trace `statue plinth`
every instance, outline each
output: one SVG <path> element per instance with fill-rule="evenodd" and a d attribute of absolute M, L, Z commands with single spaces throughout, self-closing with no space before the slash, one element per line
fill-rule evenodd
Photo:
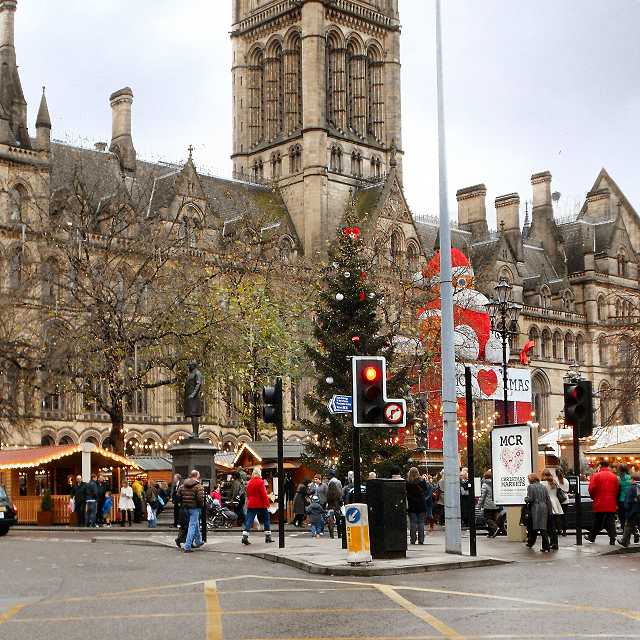
<path fill-rule="evenodd" d="M 188 478 L 192 470 L 198 470 L 202 479 L 210 479 L 212 487 L 216 480 L 215 457 L 218 449 L 210 443 L 207 439 L 196 437 L 188 437 L 166 450 L 172 455 L 172 475 L 179 474 L 183 480 Z"/>

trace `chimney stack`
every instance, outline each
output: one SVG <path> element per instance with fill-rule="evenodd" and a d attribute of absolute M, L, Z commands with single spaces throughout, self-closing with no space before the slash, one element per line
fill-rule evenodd
<path fill-rule="evenodd" d="M 135 171 L 136 165 L 136 155 L 132 140 L 131 131 L 131 107 L 133 100 L 133 95 L 132 91 L 128 86 L 122 89 L 113 93 L 110 97 L 110 103 L 112 110 L 112 137 L 109 150 L 113 152 L 117 155 L 120 162 L 121 169 L 125 172 L 131 172 Z"/>
<path fill-rule="evenodd" d="M 486 204 L 485 200 L 487 191 L 485 184 L 480 184 L 458 190 L 456 194 L 458 205 L 458 222 L 461 229 L 471 232 L 475 241 L 481 241 L 489 238 L 489 233 L 486 215 Z"/>
<path fill-rule="evenodd" d="M 5 47 L 9 49 L 13 61 L 15 61 L 14 34 L 14 16 L 17 5 L 17 0 L 0 0 L 0 52 L 5 55 L 4 51 Z"/>
<path fill-rule="evenodd" d="M 519 213 L 520 199 L 518 193 L 513 193 L 497 197 L 495 201 L 498 230 L 503 232 L 513 257 L 516 262 L 524 262 L 524 251 L 522 234 L 519 225 Z"/>

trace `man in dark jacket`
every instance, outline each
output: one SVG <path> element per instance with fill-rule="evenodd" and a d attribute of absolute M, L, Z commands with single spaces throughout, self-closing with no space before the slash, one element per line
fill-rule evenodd
<path fill-rule="evenodd" d="M 97 510 L 96 521 L 99 527 L 104 524 L 102 515 L 106 492 L 110 490 L 109 482 L 107 482 L 102 474 L 99 474 L 97 480 L 98 495 Z"/>
<path fill-rule="evenodd" d="M 74 510 L 77 515 L 77 524 L 81 527 L 85 525 L 85 511 L 86 489 L 86 483 L 83 482 L 81 475 L 77 475 L 75 483 L 72 486 L 70 493 L 70 498 L 74 499 Z"/>
<path fill-rule="evenodd" d="M 174 527 L 178 527 L 180 507 L 178 503 L 177 492 L 181 484 L 181 477 L 178 473 L 174 475 L 173 484 L 171 498 L 173 505 L 174 512 L 173 525 Z"/>
<path fill-rule="evenodd" d="M 626 520 L 622 538 L 618 541 L 621 546 L 625 547 L 629 546 L 632 533 L 634 534 L 634 542 L 639 543 L 640 537 L 637 532 L 638 526 L 640 523 L 640 506 L 637 501 L 640 478 L 640 473 L 631 473 L 631 484 L 627 489 L 624 501 Z"/>
<path fill-rule="evenodd" d="M 150 483 L 147 488 L 144 495 L 147 505 L 151 511 L 147 510 L 148 514 L 148 524 L 149 528 L 156 528 L 157 524 L 156 517 L 158 505 L 158 490 Z"/>
<path fill-rule="evenodd" d="M 178 490 L 178 501 L 181 506 L 187 513 L 189 517 L 189 527 L 184 547 L 184 552 L 191 552 L 203 545 L 199 526 L 200 510 L 204 505 L 205 497 L 204 488 L 199 481 L 200 475 L 198 471 L 194 469 L 190 476 Z"/>
<path fill-rule="evenodd" d="M 99 490 L 97 482 L 97 476 L 92 473 L 90 482 L 85 487 L 85 501 L 86 507 L 85 526 L 96 527 L 96 518 L 99 495 Z"/>

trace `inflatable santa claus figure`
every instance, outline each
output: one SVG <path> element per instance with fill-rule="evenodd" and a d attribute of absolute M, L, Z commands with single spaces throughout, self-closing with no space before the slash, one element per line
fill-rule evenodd
<path fill-rule="evenodd" d="M 456 248 L 451 250 L 452 258 L 454 318 L 454 337 L 456 358 L 460 361 L 473 361 L 485 358 L 485 349 L 491 333 L 491 322 L 486 307 L 488 300 L 484 295 L 474 289 L 474 272 L 466 256 Z M 413 285 L 419 288 L 431 287 L 438 297 L 427 305 L 427 309 L 422 311 L 419 318 L 423 322 L 422 331 L 426 338 L 426 342 L 435 344 L 434 332 L 439 332 L 441 316 L 440 297 L 439 298 L 441 280 L 440 269 L 440 252 L 432 260 L 424 271 L 414 274 Z"/>

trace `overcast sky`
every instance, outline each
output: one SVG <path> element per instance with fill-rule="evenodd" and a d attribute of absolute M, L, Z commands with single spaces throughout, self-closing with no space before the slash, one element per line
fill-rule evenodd
<path fill-rule="evenodd" d="M 480 183 L 486 183 L 490 226 L 495 227 L 494 198 L 517 191 L 523 203 L 531 198 L 530 175 L 547 170 L 553 174 L 552 190 L 562 192 L 561 213 L 568 213 L 575 198 L 581 202 L 603 166 L 640 212 L 640 0 L 442 0 L 445 106 L 449 198 L 452 214 L 456 214 L 455 190 Z M 15 44 L 23 89 L 27 101 L 30 132 L 33 137 L 41 87 L 45 85 L 54 139 L 84 146 L 111 139 L 111 111 L 107 99 L 112 92 L 129 85 L 134 93 L 132 137 L 139 156 L 148 160 L 185 161 L 191 143 L 195 164 L 202 170 L 229 178 L 231 166 L 230 0 L 18 0 Z M 437 105 L 435 91 L 435 12 L 433 0 L 400 0 L 402 31 L 404 189 L 413 213 L 438 215 Z"/>

